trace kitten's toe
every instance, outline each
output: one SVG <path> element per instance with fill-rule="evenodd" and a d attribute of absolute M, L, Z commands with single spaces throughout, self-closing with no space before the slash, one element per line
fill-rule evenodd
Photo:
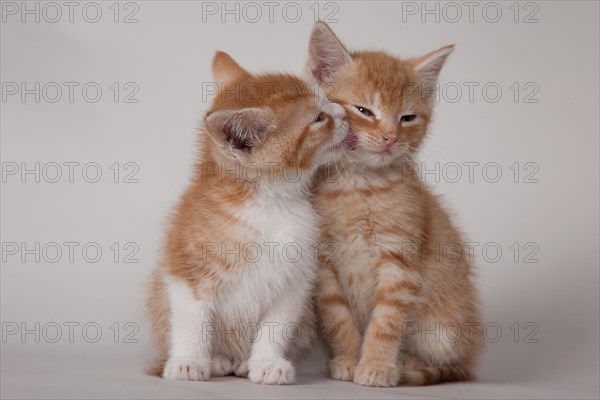
<path fill-rule="evenodd" d="M 242 360 L 235 358 L 234 357 L 232 366 L 232 370 L 235 375 L 239 377 L 247 377 L 248 375 L 248 359 Z"/>
<path fill-rule="evenodd" d="M 225 355 L 220 354 L 213 356 L 212 363 L 211 372 L 211 376 L 216 377 L 229 375 L 234 371 L 232 362 L 231 358 L 225 356 Z"/>
<path fill-rule="evenodd" d="M 251 362 L 249 364 L 249 379 L 254 383 L 279 385 L 286 384 L 293 384 L 295 381 L 295 369 L 290 361 L 283 359 L 269 359 L 267 360 L 262 360 Z"/>
<path fill-rule="evenodd" d="M 398 386 L 400 379 L 400 370 L 396 364 L 365 364 L 359 363 L 356 368 L 353 381 L 354 383 L 365 386 L 387 387 Z"/>
<path fill-rule="evenodd" d="M 163 373 L 163 378 L 169 379 L 199 381 L 205 381 L 209 379 L 211 370 L 209 362 L 202 362 L 192 361 L 185 359 L 170 358 L 166 364 Z"/>
<path fill-rule="evenodd" d="M 328 367 L 330 376 L 333 379 L 347 381 L 352 381 L 353 379 L 357 362 L 355 359 L 349 358 L 335 358 L 329 361 Z"/>

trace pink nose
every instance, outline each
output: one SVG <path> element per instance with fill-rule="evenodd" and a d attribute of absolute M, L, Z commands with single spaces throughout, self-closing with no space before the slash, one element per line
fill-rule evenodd
<path fill-rule="evenodd" d="M 394 144 L 397 140 L 397 136 L 392 134 L 387 134 L 382 136 L 385 142 L 386 147 L 388 147 L 388 148 Z"/>

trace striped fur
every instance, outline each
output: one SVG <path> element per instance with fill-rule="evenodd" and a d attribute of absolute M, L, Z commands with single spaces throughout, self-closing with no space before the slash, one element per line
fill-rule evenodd
<path fill-rule="evenodd" d="M 473 271 L 463 240 L 438 199 L 420 179 L 412 163 L 427 131 L 433 112 L 432 89 L 443 63 L 454 47 L 448 46 L 419 58 L 399 59 L 380 52 L 349 52 L 325 23 L 317 23 L 312 34 L 309 51 L 308 73 L 328 90 L 328 97 L 346 107 L 351 128 L 358 136 L 357 148 L 335 166 L 323 170 L 315 187 L 315 205 L 322 221 L 321 235 L 322 247 L 315 296 L 321 328 L 330 351 L 329 372 L 333 379 L 351 380 L 358 384 L 369 386 L 423 385 L 468 378 L 483 344 L 478 299 L 472 280 Z"/>

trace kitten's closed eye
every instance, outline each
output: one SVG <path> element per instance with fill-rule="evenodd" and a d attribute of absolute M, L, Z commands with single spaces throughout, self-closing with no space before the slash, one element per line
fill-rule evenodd
<path fill-rule="evenodd" d="M 355 106 L 357 110 L 363 114 L 364 115 L 368 117 L 370 117 L 374 116 L 374 113 L 370 110 L 366 108 L 359 106 Z"/>
<path fill-rule="evenodd" d="M 405 115 L 401 116 L 400 121 L 403 122 L 410 122 L 416 119 L 416 114 L 408 114 L 410 115 Z"/>

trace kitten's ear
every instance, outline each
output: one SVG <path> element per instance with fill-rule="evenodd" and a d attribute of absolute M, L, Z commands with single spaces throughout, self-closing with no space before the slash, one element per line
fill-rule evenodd
<path fill-rule="evenodd" d="M 415 69 L 421 80 L 421 84 L 426 86 L 429 85 L 434 85 L 437 81 L 441 69 L 447 58 L 454 50 L 454 45 L 448 45 L 413 60 L 415 67 Z"/>
<path fill-rule="evenodd" d="M 218 110 L 208 115 L 205 124 L 208 133 L 219 146 L 228 151 L 232 151 L 238 153 L 249 154 L 263 143 L 267 135 L 275 129 L 275 121 L 270 111 L 259 108 L 247 108 L 238 110 Z"/>
<path fill-rule="evenodd" d="M 238 64 L 231 56 L 226 53 L 221 51 L 217 51 L 213 59 L 212 66 L 212 73 L 216 83 L 219 85 L 239 79 L 250 74 Z"/>
<path fill-rule="evenodd" d="M 328 25 L 323 22 L 319 21 L 314 24 L 309 43 L 309 52 L 307 68 L 312 76 L 320 84 L 329 82 L 333 74 L 352 61 L 351 55 Z"/>

